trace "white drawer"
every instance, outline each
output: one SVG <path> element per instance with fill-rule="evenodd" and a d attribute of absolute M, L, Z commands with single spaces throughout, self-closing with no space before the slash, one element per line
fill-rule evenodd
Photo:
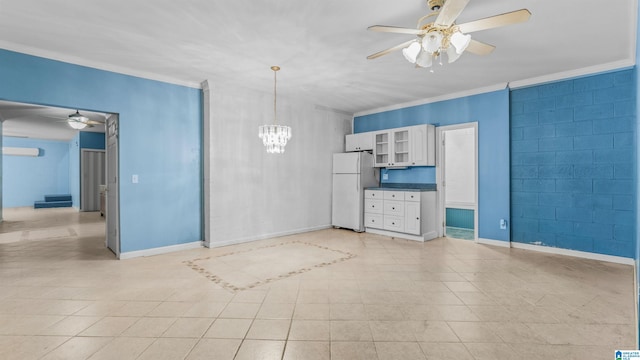
<path fill-rule="evenodd" d="M 389 200 L 394 200 L 403 201 L 404 199 L 404 194 L 406 194 L 402 191 L 384 191 L 384 199 Z"/>
<path fill-rule="evenodd" d="M 379 214 L 377 214 L 365 213 L 364 219 L 365 222 L 364 227 L 383 229 L 384 227 L 383 220 L 383 216 Z"/>
<path fill-rule="evenodd" d="M 404 216 L 404 210 L 405 206 L 403 201 L 397 201 L 385 200 L 384 203 L 384 214 L 387 215 Z"/>
<path fill-rule="evenodd" d="M 383 193 L 385 192 L 381 190 L 365 190 L 365 194 L 364 194 L 366 199 L 383 199 L 384 197 Z"/>
<path fill-rule="evenodd" d="M 391 216 L 388 215 L 384 216 L 384 229 L 387 230 L 400 232 L 404 232 L 404 220 L 402 217 L 396 216 Z"/>
<path fill-rule="evenodd" d="M 405 192 L 404 200 L 407 201 L 415 201 L 419 202 L 421 197 L 421 193 L 420 192 L 416 192 L 410 191 L 412 192 Z"/>
<path fill-rule="evenodd" d="M 382 214 L 383 212 L 383 200 L 371 199 L 367 198 L 366 200 L 365 198 L 365 207 L 364 212 L 367 213 L 371 213 Z"/>

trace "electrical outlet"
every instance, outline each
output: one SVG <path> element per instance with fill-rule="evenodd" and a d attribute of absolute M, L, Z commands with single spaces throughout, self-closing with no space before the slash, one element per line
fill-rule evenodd
<path fill-rule="evenodd" d="M 500 229 L 502 230 L 506 230 L 507 226 L 507 221 L 504 219 L 500 219 Z"/>
<path fill-rule="evenodd" d="M 384 180 L 388 180 L 388 175 L 387 173 L 383 173 L 382 178 Z"/>
<path fill-rule="evenodd" d="M 139 175 L 136 174 L 132 175 L 132 183 L 136 184 L 137 183 L 139 182 L 138 176 Z"/>

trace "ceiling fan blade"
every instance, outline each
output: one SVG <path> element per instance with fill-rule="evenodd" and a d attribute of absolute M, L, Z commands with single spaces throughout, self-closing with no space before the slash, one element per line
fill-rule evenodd
<path fill-rule="evenodd" d="M 398 45 L 379 52 L 375 53 L 371 55 L 367 56 L 367 59 L 371 60 L 387 54 L 391 52 L 396 51 L 405 47 L 406 47 L 416 40 L 414 39 L 408 41 Z"/>
<path fill-rule="evenodd" d="M 454 22 L 468 4 L 470 0 L 446 0 L 443 6 L 440 10 L 439 14 L 435 21 L 435 25 L 444 27 L 448 27 L 454 23 Z"/>
<path fill-rule="evenodd" d="M 494 28 L 518 23 L 525 22 L 531 17 L 531 13 L 526 9 L 519 10 L 490 17 L 473 21 L 458 25 L 459 28 L 462 33 L 470 33 Z"/>
<path fill-rule="evenodd" d="M 478 55 L 487 55 L 491 53 L 495 48 L 495 46 L 488 44 L 475 40 L 472 39 L 469 44 L 465 51 L 468 52 Z"/>
<path fill-rule="evenodd" d="M 415 29 L 399 27 L 391 26 L 374 25 L 369 27 L 368 26 L 368 30 L 373 31 L 380 32 L 399 33 L 404 34 L 421 35 L 425 33 L 425 31 L 420 29 Z"/>

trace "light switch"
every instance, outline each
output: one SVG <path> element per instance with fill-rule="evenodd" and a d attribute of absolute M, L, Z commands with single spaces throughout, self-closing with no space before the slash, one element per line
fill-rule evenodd
<path fill-rule="evenodd" d="M 136 174 L 132 175 L 132 183 L 136 184 L 137 183 L 139 182 L 138 176 L 139 175 Z"/>

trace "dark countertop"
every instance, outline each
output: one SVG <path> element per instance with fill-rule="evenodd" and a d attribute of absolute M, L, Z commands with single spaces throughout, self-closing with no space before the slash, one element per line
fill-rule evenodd
<path fill-rule="evenodd" d="M 417 191 L 415 192 L 424 191 L 436 191 L 436 184 L 423 184 L 401 183 L 384 183 L 377 187 L 369 187 L 365 190 L 389 190 L 410 191 Z"/>

